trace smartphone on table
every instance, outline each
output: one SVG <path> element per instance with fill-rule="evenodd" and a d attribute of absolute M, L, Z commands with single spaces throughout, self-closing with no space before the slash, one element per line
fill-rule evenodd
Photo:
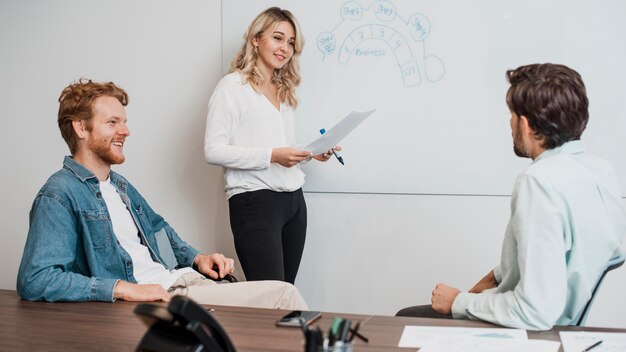
<path fill-rule="evenodd" d="M 297 311 L 292 311 L 284 316 L 276 322 L 276 326 L 301 327 L 301 320 L 304 320 L 306 326 L 308 325 L 321 316 L 321 312 L 317 311 L 305 311 L 295 310 Z"/>

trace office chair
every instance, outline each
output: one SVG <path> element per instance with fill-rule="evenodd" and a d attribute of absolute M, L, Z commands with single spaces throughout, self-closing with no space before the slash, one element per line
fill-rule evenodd
<path fill-rule="evenodd" d="M 162 229 L 155 234 L 156 243 L 162 259 L 168 268 L 175 268 L 177 265 L 177 261 L 170 242 L 165 229 Z M 231 283 L 238 282 L 237 278 L 231 274 L 227 274 L 224 278 L 215 280 L 209 276 L 202 273 L 206 278 L 215 281 L 226 281 Z M 193 264 L 192 268 L 199 272 L 197 265 Z M 211 269 L 216 270 L 218 266 L 215 266 Z"/>
<path fill-rule="evenodd" d="M 217 282 L 222 281 L 226 281 L 231 283 L 235 283 L 239 281 L 238 280 L 233 274 L 227 274 L 221 279 L 214 279 L 207 275 L 203 273 L 200 273 L 206 278 Z M 194 264 L 192 268 L 198 272 L 200 272 L 199 271 L 196 265 Z M 217 271 L 217 266 L 213 266 L 212 270 Z"/>
<path fill-rule="evenodd" d="M 604 278 L 608 272 L 617 268 L 623 265 L 626 260 L 626 254 L 620 252 L 618 255 L 610 259 L 607 264 L 603 272 L 596 283 L 593 289 L 592 294 L 590 298 L 584 308 L 581 312 L 576 320 L 575 326 L 584 326 L 591 307 L 601 284 Z"/>

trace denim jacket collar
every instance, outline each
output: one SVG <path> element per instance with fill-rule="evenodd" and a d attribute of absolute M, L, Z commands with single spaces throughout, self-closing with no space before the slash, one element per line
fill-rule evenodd
<path fill-rule="evenodd" d="M 68 169 L 79 179 L 83 182 L 86 182 L 87 180 L 94 179 L 98 181 L 97 177 L 92 172 L 76 161 L 70 156 L 65 156 L 63 164 L 64 168 Z"/>
<path fill-rule="evenodd" d="M 70 156 L 65 156 L 63 166 L 74 174 L 82 183 L 87 181 L 99 183 L 96 175 L 82 165 L 76 161 Z M 126 191 L 127 181 L 120 175 L 110 170 L 109 176 L 113 185 L 119 190 Z"/>

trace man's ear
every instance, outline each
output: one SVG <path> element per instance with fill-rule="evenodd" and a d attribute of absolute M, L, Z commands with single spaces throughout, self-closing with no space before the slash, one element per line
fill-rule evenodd
<path fill-rule="evenodd" d="M 83 120 L 72 120 L 72 126 L 79 139 L 84 139 L 86 135 L 86 126 Z"/>
<path fill-rule="evenodd" d="M 535 134 L 534 130 L 532 128 L 529 123 L 528 118 L 524 115 L 520 115 L 519 118 L 519 123 L 518 128 L 521 129 L 522 134 L 534 136 Z"/>
<path fill-rule="evenodd" d="M 529 121 L 527 117 L 521 114 L 518 128 L 521 128 L 521 133 L 529 137 L 529 140 L 536 141 L 536 145 L 543 150 L 543 142 L 545 137 L 537 133 L 530 125 Z"/>

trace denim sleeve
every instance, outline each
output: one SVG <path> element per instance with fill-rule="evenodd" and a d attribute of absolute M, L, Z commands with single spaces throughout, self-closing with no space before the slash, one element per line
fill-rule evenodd
<path fill-rule="evenodd" d="M 90 277 L 77 271 L 76 259 L 82 255 L 76 251 L 81 249 L 75 216 L 66 202 L 58 196 L 43 192 L 36 198 L 30 213 L 30 224 L 28 236 L 18 274 L 17 283 L 17 292 L 23 299 L 30 300 L 61 301 L 113 301 L 113 289 L 117 280 Z"/>
<path fill-rule="evenodd" d="M 166 233 L 177 263 L 179 267 L 192 267 L 194 258 L 199 254 L 199 251 L 181 239 L 173 228 L 166 222 L 162 216 L 156 213 L 138 193 L 133 188 L 133 190 L 138 197 L 147 216 L 153 232 L 150 234 L 146 234 L 146 236 L 151 236 L 150 241 L 156 242 L 155 234 L 164 229 Z"/>
<path fill-rule="evenodd" d="M 200 252 L 194 248 L 181 239 L 172 227 L 165 223 L 165 228 L 169 238 L 172 249 L 176 258 L 177 263 L 182 267 L 191 267 L 195 258 Z"/>

